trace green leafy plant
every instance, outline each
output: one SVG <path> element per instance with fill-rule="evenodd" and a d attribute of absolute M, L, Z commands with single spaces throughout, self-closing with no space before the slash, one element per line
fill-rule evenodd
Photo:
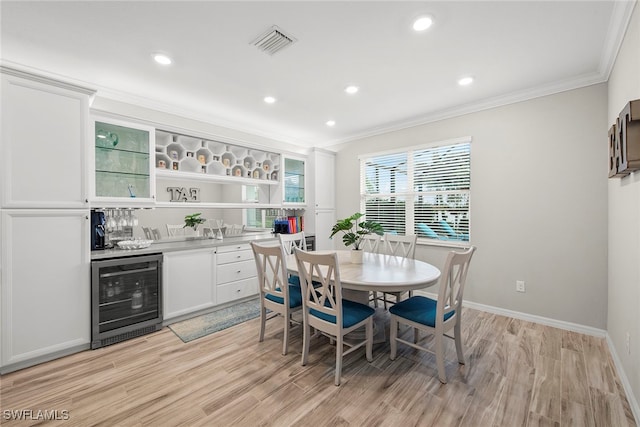
<path fill-rule="evenodd" d="M 332 229 L 331 238 L 339 232 L 343 232 L 343 243 L 347 246 L 353 246 L 355 250 L 359 250 L 362 239 L 365 235 L 373 234 L 383 235 L 384 230 L 380 223 L 372 221 L 363 221 L 358 223 L 358 220 L 365 215 L 361 213 L 356 213 L 347 218 L 338 220 Z"/>
<path fill-rule="evenodd" d="M 196 231 L 198 225 L 203 223 L 207 220 L 203 218 L 200 218 L 201 213 L 193 213 L 195 214 L 187 215 L 185 217 L 185 226 L 184 224 L 183 228 L 189 227 L 192 227 L 194 231 Z"/>

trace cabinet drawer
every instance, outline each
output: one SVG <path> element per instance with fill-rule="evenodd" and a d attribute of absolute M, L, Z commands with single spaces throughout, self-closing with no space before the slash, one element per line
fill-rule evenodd
<path fill-rule="evenodd" d="M 251 249 L 250 244 L 246 243 L 248 244 L 238 244 L 225 246 L 221 246 L 217 248 L 216 252 L 219 254 L 237 251 L 242 251 L 246 250 L 251 251 Z"/>
<path fill-rule="evenodd" d="M 234 263 L 226 264 L 219 266 L 217 270 L 217 283 L 222 284 L 230 282 L 257 276 L 256 266 L 253 260 L 248 260 Z"/>
<path fill-rule="evenodd" d="M 217 261 L 218 265 L 227 264 L 227 263 L 236 262 L 242 261 L 253 260 L 253 252 L 250 250 L 241 250 L 239 251 L 228 252 L 218 253 L 217 256 Z"/>
<path fill-rule="evenodd" d="M 242 298 L 258 294 L 258 286 L 257 279 L 254 277 L 237 281 L 223 285 L 217 286 L 217 303 L 220 304 Z"/>

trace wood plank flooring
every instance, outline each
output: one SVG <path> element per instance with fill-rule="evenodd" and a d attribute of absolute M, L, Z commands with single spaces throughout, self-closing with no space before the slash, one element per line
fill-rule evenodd
<path fill-rule="evenodd" d="M 399 357 L 394 361 L 389 360 L 389 343 L 374 345 L 374 362 L 365 361 L 364 350 L 345 357 L 342 386 L 334 386 L 335 349 L 323 336 L 312 341 L 309 364 L 303 368 L 300 363 L 301 337 L 300 328 L 294 328 L 288 356 L 281 356 L 281 320 L 268 321 L 265 342 L 258 343 L 258 319 L 185 344 L 167 328 L 153 334 L 97 350 L 84 352 L 2 376 L 0 389 L 1 425 L 127 426 L 463 426 L 637 426 L 604 340 L 593 337 L 465 308 L 463 314 L 466 365 L 458 365 L 453 341 L 446 340 L 448 385 L 438 382 L 434 356 L 399 344 Z M 68 421 L 8 420 L 6 411 L 33 410 L 31 418 L 36 418 L 38 411 L 68 411 Z"/>

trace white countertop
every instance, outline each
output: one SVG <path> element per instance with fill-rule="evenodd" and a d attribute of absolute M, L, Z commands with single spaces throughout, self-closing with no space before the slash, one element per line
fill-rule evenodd
<path fill-rule="evenodd" d="M 141 255 L 179 251 L 215 248 L 222 246 L 233 245 L 241 243 L 248 243 L 252 241 L 260 241 L 277 240 L 278 236 L 271 233 L 248 233 L 244 235 L 232 236 L 226 237 L 222 240 L 206 238 L 177 238 L 165 239 L 158 241 L 152 243 L 148 248 L 127 250 L 118 248 L 92 251 L 91 256 L 92 260 L 127 257 Z"/>

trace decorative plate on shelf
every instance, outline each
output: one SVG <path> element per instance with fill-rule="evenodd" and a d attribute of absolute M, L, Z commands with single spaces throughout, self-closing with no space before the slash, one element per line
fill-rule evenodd
<path fill-rule="evenodd" d="M 154 240 L 147 240 L 135 239 L 133 240 L 127 240 L 119 241 L 117 244 L 119 248 L 124 249 L 141 249 L 149 247 L 153 241 Z"/>

